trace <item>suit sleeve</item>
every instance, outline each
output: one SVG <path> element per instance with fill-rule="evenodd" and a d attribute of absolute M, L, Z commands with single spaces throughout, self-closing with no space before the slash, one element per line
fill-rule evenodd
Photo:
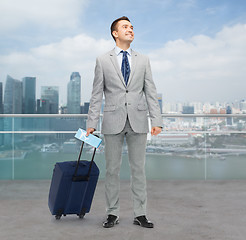
<path fill-rule="evenodd" d="M 158 104 L 157 92 L 156 87 L 153 80 L 152 75 L 150 63 L 148 57 L 147 60 L 145 76 L 144 90 L 146 99 L 148 105 L 149 113 L 150 118 L 152 127 L 162 127 L 163 125 L 162 120 L 159 103 Z"/>
<path fill-rule="evenodd" d="M 96 129 L 98 124 L 98 119 L 99 121 L 101 107 L 103 94 L 104 86 L 104 79 L 102 67 L 99 59 L 97 58 L 96 62 L 94 79 L 92 93 L 91 97 L 89 110 L 88 115 L 87 124 L 87 128 L 92 128 Z"/>

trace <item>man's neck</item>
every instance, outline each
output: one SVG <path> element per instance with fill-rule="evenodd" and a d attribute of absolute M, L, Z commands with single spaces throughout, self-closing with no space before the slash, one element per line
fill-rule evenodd
<path fill-rule="evenodd" d="M 125 51 L 130 48 L 130 43 L 127 43 L 123 42 L 125 43 L 117 42 L 116 41 L 116 46 Z"/>

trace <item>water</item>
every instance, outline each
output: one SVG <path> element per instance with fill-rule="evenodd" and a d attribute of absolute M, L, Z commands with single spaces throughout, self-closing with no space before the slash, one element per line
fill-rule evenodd
<path fill-rule="evenodd" d="M 175 155 L 171 156 L 153 153 L 154 154 L 146 154 L 146 173 L 147 179 L 168 179 L 166 180 L 176 179 L 246 179 L 246 156 L 228 156 L 224 158 L 216 157 L 209 157 L 205 158 L 205 156 L 201 158 L 190 156 L 181 156 Z M 14 162 L 11 158 L 6 160 L 2 159 L 0 161 L 0 179 L 51 179 L 55 163 L 65 161 L 77 160 L 77 153 L 64 153 L 60 152 L 56 153 L 42 153 L 38 150 L 27 153 L 24 159 L 16 159 Z M 121 179 L 130 179 L 130 172 L 127 154 L 123 154 L 122 159 L 121 174 L 120 172 Z M 105 178 L 105 159 L 103 153 L 97 153 L 95 157 L 95 161 L 100 170 L 100 179 Z M 92 154 L 84 153 L 81 159 L 90 160 Z"/>

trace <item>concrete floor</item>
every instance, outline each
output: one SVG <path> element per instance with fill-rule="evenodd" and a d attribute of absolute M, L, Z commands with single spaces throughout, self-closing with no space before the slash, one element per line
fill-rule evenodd
<path fill-rule="evenodd" d="M 163 240 L 245 240 L 246 232 L 246 180 L 224 181 L 168 181 L 162 180 L 160 181 L 148 180 L 148 216 L 155 224 L 155 229 L 145 229 L 132 224 L 133 220 L 131 198 L 128 181 L 121 181 L 121 209 L 120 224 L 111 229 L 103 229 L 102 224 L 105 217 L 104 184 L 103 180 L 99 181 L 90 213 L 86 215 L 84 219 L 80 219 L 74 215 L 67 216 L 57 220 L 50 214 L 47 203 L 50 181 L 46 180 L 34 181 L 0 181 L 0 240 L 40 240 L 59 240 L 79 239 L 104 240 L 136 240 L 140 239 Z"/>

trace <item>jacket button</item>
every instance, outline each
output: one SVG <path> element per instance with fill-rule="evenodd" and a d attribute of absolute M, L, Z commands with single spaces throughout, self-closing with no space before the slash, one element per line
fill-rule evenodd
<path fill-rule="evenodd" d="M 126 93 L 128 93 L 128 90 L 126 90 Z"/>
<path fill-rule="evenodd" d="M 125 103 L 125 106 L 127 106 L 127 103 Z"/>

